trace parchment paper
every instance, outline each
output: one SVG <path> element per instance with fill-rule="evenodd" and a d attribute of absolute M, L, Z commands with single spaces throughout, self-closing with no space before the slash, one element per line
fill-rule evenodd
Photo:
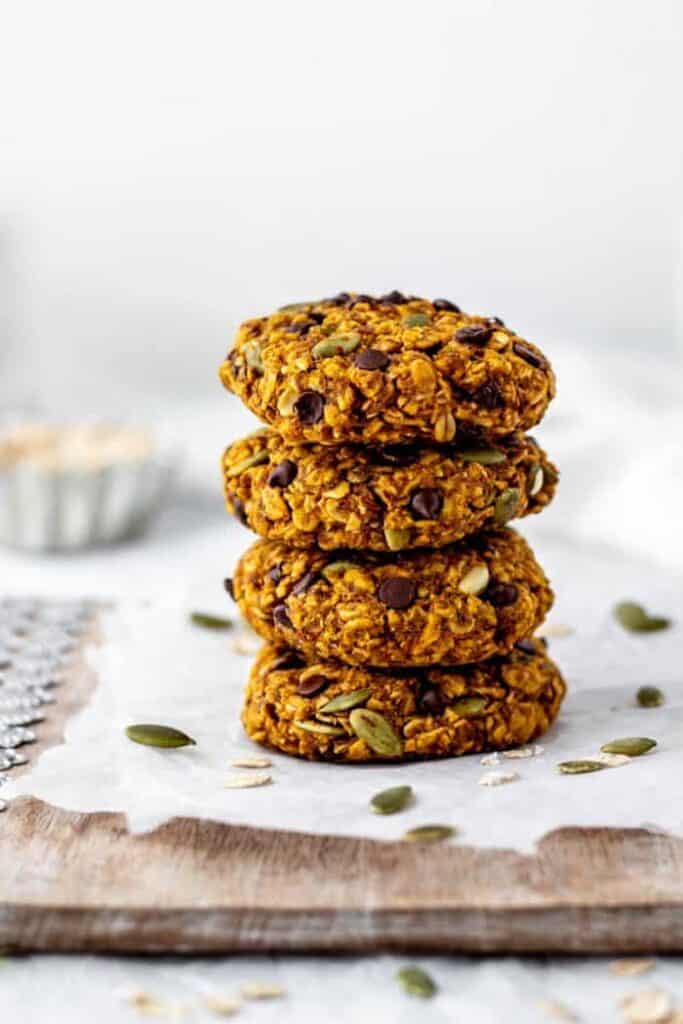
<path fill-rule="evenodd" d="M 683 589 L 679 578 L 616 552 L 539 535 L 534 541 L 539 559 L 549 569 L 559 596 L 549 623 L 571 625 L 573 635 L 550 639 L 550 651 L 567 677 L 569 694 L 557 725 L 540 741 L 545 752 L 528 760 L 502 760 L 499 769 L 519 772 L 519 780 L 492 789 L 478 782 L 487 771 L 479 756 L 403 765 L 355 767 L 309 763 L 272 753 L 272 783 L 261 788 L 224 789 L 224 779 L 241 771 L 229 766 L 233 757 L 260 752 L 243 733 L 239 720 L 242 692 L 252 658 L 233 654 L 227 634 L 207 632 L 189 624 L 187 603 L 178 594 L 164 603 L 124 603 L 104 617 L 102 645 L 87 652 L 101 680 L 91 704 L 67 726 L 67 743 L 47 751 L 29 774 L 6 787 L 7 794 L 26 793 L 76 811 L 124 811 L 133 830 L 147 830 L 178 814 L 255 826 L 392 839 L 414 826 L 427 823 L 453 823 L 467 844 L 528 849 L 545 833 L 560 826 L 643 826 L 676 832 L 683 831 L 683 712 L 680 626 L 653 635 L 628 634 L 612 619 L 611 608 L 617 599 L 633 596 L 679 622 L 683 621 Z M 658 740 L 657 750 L 622 767 L 580 776 L 562 776 L 555 771 L 556 762 L 595 755 L 601 744 L 618 736 L 645 735 Z M 197 740 L 197 747 L 163 751 L 135 745 L 124 736 L 124 726 L 137 721 L 160 722 L 182 728 Z M 415 804 L 400 815 L 385 818 L 370 813 L 367 802 L 375 791 L 403 782 L 414 786 Z M 664 708 L 642 709 L 635 705 L 635 690 L 644 683 L 659 685 L 668 697 Z"/>

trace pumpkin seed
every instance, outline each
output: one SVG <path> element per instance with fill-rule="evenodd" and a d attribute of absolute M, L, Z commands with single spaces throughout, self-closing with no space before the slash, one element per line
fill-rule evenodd
<path fill-rule="evenodd" d="M 415 312 L 407 315 L 402 318 L 402 325 L 409 328 L 419 326 L 425 326 L 431 322 L 431 317 L 425 313 Z"/>
<path fill-rule="evenodd" d="M 639 756 L 654 748 L 657 744 L 655 740 L 644 737 L 627 737 L 614 740 L 602 745 L 600 749 L 603 753 L 622 754 L 632 757 Z"/>
<path fill-rule="evenodd" d="M 451 709 L 462 718 L 468 718 L 475 717 L 483 712 L 487 705 L 486 699 L 475 697 L 465 697 L 455 701 L 450 705 Z"/>
<path fill-rule="evenodd" d="M 395 529 L 384 527 L 384 535 L 389 549 L 393 551 L 404 549 L 409 544 L 410 538 L 410 529 Z"/>
<path fill-rule="evenodd" d="M 191 612 L 190 619 L 192 623 L 203 628 L 219 631 L 223 631 L 231 629 L 233 624 L 231 620 L 209 614 L 198 612 Z"/>
<path fill-rule="evenodd" d="M 483 465 L 493 465 L 501 463 L 506 460 L 506 455 L 503 451 L 492 448 L 466 448 L 459 452 L 458 454 L 462 461 L 469 463 L 477 463 Z"/>
<path fill-rule="evenodd" d="M 310 720 L 304 720 L 302 721 L 297 721 L 293 723 L 296 728 L 313 733 L 318 734 L 337 737 L 344 736 L 346 731 L 343 728 Z"/>
<path fill-rule="evenodd" d="M 498 526 L 502 526 L 515 516 L 518 506 L 520 498 L 520 491 L 516 488 L 510 488 L 503 491 L 496 501 L 494 508 L 494 521 Z"/>
<path fill-rule="evenodd" d="M 344 573 L 358 567 L 351 561 L 340 561 L 342 560 L 329 563 L 321 570 L 321 574 L 327 579 Z"/>
<path fill-rule="evenodd" d="M 332 699 L 323 707 L 318 710 L 322 714 L 332 714 L 337 712 L 349 710 L 365 703 L 372 693 L 372 689 L 367 687 L 348 693 L 342 694 Z"/>
<path fill-rule="evenodd" d="M 441 841 L 453 837 L 456 831 L 454 827 L 441 825 L 425 825 L 411 829 L 404 833 L 403 840 L 421 842 L 432 842 Z"/>
<path fill-rule="evenodd" d="M 125 732 L 126 736 L 134 742 L 159 748 L 177 748 L 189 745 L 196 745 L 196 741 L 185 733 L 175 728 L 156 724 L 137 724 L 126 727 Z"/>
<path fill-rule="evenodd" d="M 247 366 L 254 370 L 257 374 L 262 375 L 264 371 L 262 359 L 261 346 L 259 342 L 255 340 L 245 342 L 243 346 L 243 352 Z"/>
<path fill-rule="evenodd" d="M 256 452 L 251 455 L 246 457 L 231 468 L 226 475 L 229 479 L 237 476 L 249 468 L 268 462 L 270 457 L 266 450 L 262 450 Z"/>
<path fill-rule="evenodd" d="M 622 626 L 629 631 L 638 632 L 650 632 L 657 631 L 670 627 L 671 619 L 659 616 L 650 616 L 641 605 L 634 602 L 625 601 L 617 604 L 614 609 L 614 615 Z"/>
<path fill-rule="evenodd" d="M 313 303 L 309 301 L 304 301 L 302 302 L 298 302 L 292 303 L 279 307 L 278 310 L 280 312 L 295 311 L 306 308 L 312 305 Z"/>
<path fill-rule="evenodd" d="M 370 807 L 373 812 L 379 814 L 391 814 L 396 813 L 404 809 L 412 797 L 413 791 L 411 786 L 407 785 L 392 787 L 379 792 L 373 796 L 370 802 Z"/>
<path fill-rule="evenodd" d="M 347 334 L 343 334 L 333 335 L 320 341 L 312 347 L 311 353 L 314 358 L 324 358 L 340 354 L 349 354 L 357 348 L 361 339 L 360 334 L 352 332 Z"/>
<path fill-rule="evenodd" d="M 599 761 L 595 760 L 583 759 L 585 760 L 577 760 L 561 762 L 556 766 L 558 771 L 564 774 L 579 774 L 597 771 L 605 769 L 607 766 Z"/>
<path fill-rule="evenodd" d="M 476 596 L 482 593 L 488 586 L 490 579 L 490 574 L 487 566 L 483 563 L 479 563 L 472 567 L 459 582 L 458 589 L 462 592 L 469 595 Z"/>
<path fill-rule="evenodd" d="M 529 497 L 533 497 L 537 495 L 543 487 L 544 479 L 544 473 L 541 464 L 535 463 L 530 468 L 528 476 L 528 493 Z"/>
<path fill-rule="evenodd" d="M 349 722 L 353 730 L 360 739 L 364 740 L 373 751 L 381 756 L 388 757 L 400 756 L 402 752 L 402 742 L 386 719 L 376 712 L 363 708 L 357 708 L 349 715 Z"/>
<path fill-rule="evenodd" d="M 432 978 L 421 968 L 417 966 L 407 966 L 398 970 L 397 978 L 404 990 L 409 994 L 418 996 L 422 998 L 430 998 L 436 993 L 437 987 Z"/>
<path fill-rule="evenodd" d="M 642 707 L 656 707 L 665 704 L 665 697 L 663 693 L 659 688 L 652 686 L 643 686 L 638 689 L 636 696 L 637 703 Z"/>

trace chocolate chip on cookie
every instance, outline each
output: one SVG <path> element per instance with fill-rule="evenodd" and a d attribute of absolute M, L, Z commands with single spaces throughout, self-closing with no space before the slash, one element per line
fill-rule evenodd
<path fill-rule="evenodd" d="M 285 488 L 291 484 L 296 477 L 298 468 L 295 462 L 290 459 L 284 459 L 278 465 L 273 468 L 268 477 L 267 484 L 272 487 Z"/>

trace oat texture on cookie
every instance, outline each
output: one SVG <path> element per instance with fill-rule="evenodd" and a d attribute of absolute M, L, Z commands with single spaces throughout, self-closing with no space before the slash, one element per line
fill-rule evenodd
<path fill-rule="evenodd" d="M 251 672 L 242 717 L 246 733 L 263 746 L 305 758 L 349 762 L 440 757 L 515 747 L 541 736 L 556 717 L 566 688 L 559 671 L 535 635 L 553 602 L 552 588 L 527 543 L 507 524 L 542 511 L 554 498 L 559 471 L 528 431 L 540 421 L 555 393 L 555 377 L 545 354 L 496 318 L 466 314 L 450 299 L 428 300 L 393 291 L 381 296 L 343 292 L 332 298 L 294 303 L 243 323 L 219 373 L 222 381 L 267 425 L 226 447 L 220 463 L 227 511 L 260 536 L 244 554 L 226 588 L 247 621 L 266 642 Z"/>

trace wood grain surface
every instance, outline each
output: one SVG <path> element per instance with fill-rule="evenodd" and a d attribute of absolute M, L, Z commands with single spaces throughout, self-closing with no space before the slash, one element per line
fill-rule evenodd
<path fill-rule="evenodd" d="M 208 820 L 177 818 L 148 834 L 130 835 L 120 814 L 74 814 L 27 797 L 19 797 L 0 818 L 0 946 L 11 950 L 165 952 L 283 951 L 370 952 L 380 950 L 564 953 L 672 952 L 683 950 L 683 840 L 642 830 L 564 829 L 546 835 L 533 856 L 506 850 L 483 850 L 459 844 L 426 845 L 310 835 L 230 826 Z M 60 688 L 59 701 L 40 730 L 42 746 L 62 741 L 64 720 L 86 701 L 96 682 L 81 660 L 76 661 L 71 679 Z"/>

